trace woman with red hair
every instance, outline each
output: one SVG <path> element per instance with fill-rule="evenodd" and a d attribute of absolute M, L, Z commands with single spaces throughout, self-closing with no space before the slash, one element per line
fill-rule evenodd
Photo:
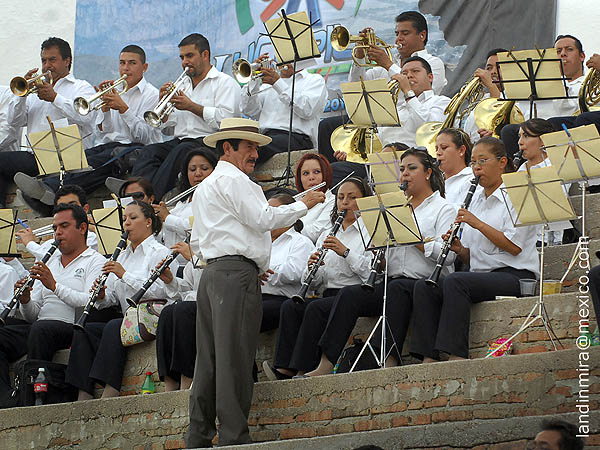
<path fill-rule="evenodd" d="M 326 198 L 324 202 L 310 209 L 306 215 L 302 220 L 304 224 L 302 234 L 308 237 L 315 244 L 322 231 L 330 226 L 330 213 L 333 207 L 335 201 L 335 197 L 331 191 L 332 175 L 332 169 L 330 164 L 326 158 L 319 154 L 313 153 L 307 153 L 301 157 L 297 164 L 295 177 L 297 192 L 302 192 L 323 182 L 326 183 L 324 187 L 318 189 L 326 194 Z"/>

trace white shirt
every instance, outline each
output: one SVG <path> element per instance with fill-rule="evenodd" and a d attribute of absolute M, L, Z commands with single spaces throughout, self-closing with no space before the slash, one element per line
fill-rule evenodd
<path fill-rule="evenodd" d="M 35 241 L 31 241 L 26 245 L 26 249 L 34 256 L 36 260 L 41 260 L 50 248 L 54 239 L 49 239 L 39 244 Z M 98 239 L 96 234 L 92 231 L 88 231 L 86 243 L 88 247 L 98 252 Z M 58 248 L 55 252 L 55 254 L 62 254 Z"/>
<path fill-rule="evenodd" d="M 72 124 L 78 125 L 85 149 L 95 146 L 95 139 L 94 132 L 97 121 L 98 111 L 92 111 L 87 115 L 80 115 L 73 107 L 74 98 L 81 97 L 88 98 L 94 95 L 95 91 L 91 84 L 84 80 L 76 79 L 70 72 L 66 77 L 59 79 L 54 86 L 54 91 L 58 94 L 52 103 L 40 99 L 37 94 L 32 94 L 25 97 L 18 97 L 15 101 L 13 111 L 9 112 L 8 121 L 12 126 L 17 127 L 27 126 L 27 133 L 50 130 L 46 116 L 50 117 L 57 129 Z"/>
<path fill-rule="evenodd" d="M 14 258 L 9 261 L 8 261 L 4 258 L 0 258 L 0 265 L 5 264 L 15 270 L 20 280 L 20 278 L 22 278 L 26 277 L 29 273 L 24 267 L 20 261 L 16 258 Z"/>
<path fill-rule="evenodd" d="M 275 207 L 268 205 L 261 187 L 250 180 L 247 175 L 231 163 L 220 159 L 215 169 L 200 185 L 196 190 L 192 202 L 192 208 L 194 219 L 192 241 L 197 241 L 198 255 L 203 261 L 227 255 L 241 255 L 253 260 L 262 273 L 269 268 L 271 245 L 270 230 L 289 226 L 306 214 L 307 208 L 303 202 L 296 202 L 292 204 Z"/>
<path fill-rule="evenodd" d="M 270 275 L 261 288 L 262 293 L 268 294 L 285 296 L 289 298 L 296 294 L 300 287 L 302 274 L 310 256 L 315 250 L 314 244 L 305 236 L 291 228 L 276 239 L 272 244 L 270 267 L 275 273 Z"/>
<path fill-rule="evenodd" d="M 106 284 L 106 296 L 104 301 L 97 303 L 99 308 L 111 305 L 120 305 L 123 312 L 125 312 L 129 306 L 125 299 L 136 293 L 150 276 L 151 271 L 155 268 L 158 263 L 170 253 L 169 249 L 156 241 L 153 235 L 151 235 L 138 245 L 135 251 L 132 248 L 131 244 L 120 254 L 117 260 L 125 270 L 123 277 L 119 279 L 116 275 L 111 273 L 108 278 Z M 164 282 L 158 278 L 146 292 L 142 298 L 145 299 L 167 299 Z"/>
<path fill-rule="evenodd" d="M 353 63 L 350 70 L 349 77 L 349 81 L 359 81 L 361 76 L 364 81 L 383 78 L 389 80 L 393 74 L 401 73 L 401 68 L 397 62 L 393 62 L 392 66 L 386 71 L 383 67 L 377 66 L 369 69 L 364 67 L 360 67 Z M 426 49 L 412 53 L 411 57 L 418 56 L 426 60 L 431 66 L 433 77 L 432 88 L 436 94 L 440 95 L 447 82 L 445 75 L 445 67 L 443 61 L 439 58 L 428 53 Z M 364 63 L 364 59 L 358 61 Z"/>
<path fill-rule="evenodd" d="M 309 290 L 322 292 L 326 289 L 333 289 L 360 284 L 369 278 L 372 253 L 365 251 L 365 244 L 370 240 L 368 231 L 360 217 L 354 223 L 345 230 L 341 226 L 335 236 L 351 251 L 345 259 L 332 250 L 328 250 L 324 258 L 324 265 L 317 271 Z M 330 221 L 330 228 L 322 232 L 317 242 L 318 249 L 330 233 L 332 226 Z M 303 281 L 308 273 L 308 266 L 306 261 L 303 276 Z"/>
<path fill-rule="evenodd" d="M 416 146 L 415 137 L 417 129 L 426 122 L 435 121 L 443 122 L 445 118 L 444 111 L 451 100 L 445 96 L 435 95 L 432 90 L 425 90 L 417 97 L 412 98 L 407 102 L 404 98 L 398 99 L 397 110 L 401 126 L 397 127 L 378 127 L 379 132 L 378 135 L 384 146 L 390 143 L 397 142 L 403 143 L 411 147 Z"/>
<path fill-rule="evenodd" d="M 457 214 L 457 209 L 440 195 L 438 190 L 423 201 L 414 211 L 418 226 L 424 239 L 429 238 L 434 240 L 424 244 L 424 252 L 419 251 L 414 245 L 407 245 L 394 248 L 390 250 L 388 276 L 393 277 L 403 276 L 414 279 L 426 278 L 432 274 L 443 246 L 442 235 L 448 231 Z M 448 275 L 450 267 L 454 262 L 455 254 L 451 251 L 446 259 L 442 275 Z"/>
<path fill-rule="evenodd" d="M 460 207 L 464 201 L 468 191 L 471 185 L 471 181 L 474 177 L 474 175 L 471 167 L 467 166 L 458 173 L 450 177 L 445 180 L 445 197 L 448 202 L 458 207 Z M 478 189 L 482 188 L 478 186 Z"/>
<path fill-rule="evenodd" d="M 203 137 L 218 131 L 222 118 L 240 117 L 240 89 L 236 81 L 230 76 L 217 70 L 213 65 L 204 79 L 198 83 L 194 89 L 185 93 L 192 101 L 204 107 L 203 118 L 189 111 L 175 109 L 164 125 L 164 134 L 172 134 L 178 138 L 194 138 Z"/>
<path fill-rule="evenodd" d="M 242 86 L 241 103 L 241 112 L 258 121 L 260 129 L 263 133 L 266 129 L 272 129 L 288 131 L 292 85 L 292 78 L 281 78 L 272 85 L 255 80 L 251 80 L 248 86 Z M 312 74 L 305 70 L 296 73 L 294 101 L 294 107 L 293 132 L 305 134 L 311 138 L 314 148 L 317 148 L 318 125 L 327 101 L 327 90 L 324 78 L 318 74 Z"/>
<path fill-rule="evenodd" d="M 521 270 L 528 270 L 539 275 L 539 260 L 536 248 L 536 226 L 526 226 L 514 227 L 510 217 L 516 218 L 516 213 L 507 195 L 506 201 L 511 207 L 510 215 L 506 206 L 501 189 L 504 183 L 486 198 L 484 189 L 475 192 L 469 210 L 477 217 L 492 227 L 504 233 L 505 237 L 519 247 L 521 251 L 517 256 L 513 256 L 509 253 L 498 248 L 480 232 L 465 224 L 462 229 L 462 235 L 461 239 L 462 245 L 470 250 L 470 272 L 489 272 L 495 269 L 506 267 L 510 267 Z"/>
<path fill-rule="evenodd" d="M 20 150 L 20 127 L 11 126 L 8 122 L 9 111 L 13 109 L 16 97 L 7 86 L 0 86 L 0 152 L 5 151 L 15 151 Z"/>
<path fill-rule="evenodd" d="M 12 267 L 5 263 L 0 263 L 0 311 L 6 308 L 6 307 L 12 298 L 14 294 L 14 287 L 15 283 L 20 279 L 19 275 L 16 270 Z"/>
<path fill-rule="evenodd" d="M 74 320 L 75 308 L 85 306 L 90 296 L 89 292 L 96 278 L 101 274 L 101 270 L 106 260 L 103 256 L 90 248 L 87 248 L 64 268 L 61 261 L 61 254 L 57 251 L 50 259 L 47 264 L 56 282 L 56 289 L 50 292 L 40 281 L 36 281 L 31 292 L 31 300 L 26 304 L 20 304 L 19 308 L 26 320 L 31 322 L 35 320 L 56 320 L 72 324 Z"/>
<path fill-rule="evenodd" d="M 323 231 L 331 227 L 331 218 L 330 216 L 336 199 L 334 194 L 328 189 L 325 194 L 326 196 L 324 202 L 316 205 L 307 212 L 306 216 L 301 219 L 304 225 L 301 233 L 315 243 Z"/>
<path fill-rule="evenodd" d="M 566 82 L 569 97 L 575 97 L 571 98 L 548 100 L 538 100 L 534 102 L 534 112 L 537 108 L 537 118 L 549 119 L 551 117 L 570 116 L 579 109 L 578 98 L 579 91 L 584 78 L 584 76 L 579 77 L 579 78 Z M 516 104 L 523 113 L 526 120 L 534 116 L 530 114 L 530 101 L 518 101 Z"/>
<path fill-rule="evenodd" d="M 158 241 L 168 248 L 170 248 L 178 242 L 184 241 L 187 238 L 186 231 L 191 231 L 190 217 L 193 215 L 192 210 L 192 203 L 187 199 L 177 203 L 165 220 L 161 231 L 157 237 Z M 178 265 L 183 266 L 187 265 L 187 261 L 181 254 L 176 259 Z"/>
<path fill-rule="evenodd" d="M 125 144 L 133 143 L 150 144 L 160 142 L 162 138 L 161 137 L 160 129 L 147 124 L 143 117 L 145 112 L 154 109 L 158 102 L 159 98 L 159 93 L 158 89 L 148 82 L 143 77 L 137 84 L 121 95 L 128 108 L 122 115 L 116 110 L 111 109 L 98 115 L 98 121 L 102 126 L 102 131 L 98 130 L 97 145 L 112 142 L 117 142 Z"/>
<path fill-rule="evenodd" d="M 196 301 L 198 288 L 202 272 L 202 268 L 194 268 L 194 264 L 190 261 L 188 261 L 183 270 L 183 278 L 173 277 L 171 283 L 165 285 L 167 297 L 170 301 L 175 301 L 180 299 L 184 301 Z"/>

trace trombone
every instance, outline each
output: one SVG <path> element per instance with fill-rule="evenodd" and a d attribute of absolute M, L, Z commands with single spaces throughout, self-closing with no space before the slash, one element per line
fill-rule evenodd
<path fill-rule="evenodd" d="M 21 97 L 26 96 L 30 94 L 38 91 L 39 86 L 46 82 L 51 84 L 53 80 L 50 70 L 39 75 L 35 74 L 32 78 L 27 79 L 24 77 L 18 76 L 13 78 L 10 83 L 10 89 L 14 95 Z"/>
<path fill-rule="evenodd" d="M 182 73 L 175 82 L 170 84 L 167 95 L 164 96 L 153 110 L 144 112 L 144 120 L 150 125 L 154 127 L 159 127 L 161 124 L 163 119 L 173 112 L 175 108 L 174 104 L 170 103 L 170 101 L 175 94 L 180 90 L 186 90 L 187 86 L 183 87 L 188 75 L 189 67 L 186 67 Z"/>
<path fill-rule="evenodd" d="M 331 37 L 331 43 L 333 48 L 337 51 L 344 51 L 350 44 L 355 43 L 355 45 L 352 50 L 352 57 L 355 64 L 360 67 L 371 67 L 376 64 L 369 60 L 367 53 L 368 50 L 371 45 L 381 47 L 386 53 L 389 59 L 393 62 L 393 57 L 390 49 L 393 47 L 375 35 L 374 29 L 369 28 L 367 29 L 364 37 L 360 35 L 351 35 L 346 27 L 339 25 L 332 30 Z M 360 48 L 364 49 L 365 57 L 365 63 L 360 63 L 355 54 L 356 50 Z"/>
<path fill-rule="evenodd" d="M 129 87 L 126 79 L 128 74 L 124 74 L 120 78 L 113 82 L 109 82 L 104 88 L 91 97 L 87 99 L 83 97 L 74 98 L 73 105 L 76 111 L 81 115 L 87 115 L 91 111 L 101 109 L 107 102 L 101 99 L 107 93 L 113 90 L 115 90 L 118 95 L 121 95 L 127 91 Z M 121 85 L 120 91 L 116 88 Z M 98 100 L 102 101 L 95 103 Z"/>

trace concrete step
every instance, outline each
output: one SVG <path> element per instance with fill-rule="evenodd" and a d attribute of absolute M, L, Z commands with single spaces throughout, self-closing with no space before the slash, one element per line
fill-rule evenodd
<path fill-rule="evenodd" d="M 560 280 L 568 267 L 571 260 L 576 250 L 577 244 L 566 244 L 564 245 L 552 246 L 544 248 L 544 280 Z M 575 264 L 565 279 L 572 283 L 577 283 L 581 275 L 585 275 L 590 268 L 599 264 L 600 262 L 596 256 L 596 251 L 600 250 L 600 239 L 591 239 L 587 246 L 587 251 L 581 256 L 587 259 L 580 262 L 578 259 Z M 572 288 L 565 291 L 572 291 L 578 288 L 575 284 Z"/>
<path fill-rule="evenodd" d="M 587 194 L 585 198 L 586 204 L 586 234 L 592 238 L 600 238 L 600 214 L 600 194 Z M 582 204 L 581 195 L 571 196 L 571 202 L 577 215 L 580 216 L 582 213 Z M 575 223 L 576 228 L 581 231 L 581 220 L 576 220 Z"/>

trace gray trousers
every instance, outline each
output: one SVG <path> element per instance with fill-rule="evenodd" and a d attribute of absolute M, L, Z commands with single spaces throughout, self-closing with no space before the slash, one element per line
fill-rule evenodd
<path fill-rule="evenodd" d="M 197 304 L 196 336 L 197 354 L 190 400 L 190 425 L 185 436 L 186 448 L 212 447 L 211 442 L 216 434 L 215 418 L 219 418 L 219 446 L 250 443 L 248 420 L 253 390 L 252 372 L 262 317 L 262 302 L 257 267 L 249 262 L 224 258 L 209 265 L 203 271 L 198 289 Z"/>

